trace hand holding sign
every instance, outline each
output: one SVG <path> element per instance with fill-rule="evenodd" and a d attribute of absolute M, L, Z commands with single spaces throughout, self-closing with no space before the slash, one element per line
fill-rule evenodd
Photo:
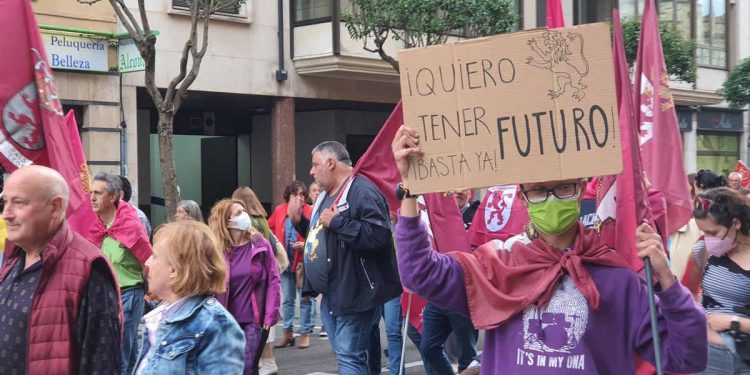
<path fill-rule="evenodd" d="M 408 174 L 411 158 L 423 156 L 423 151 L 419 146 L 419 134 L 414 130 L 406 126 L 401 126 L 393 140 L 392 149 L 397 166 L 403 182 L 405 180 Z"/>

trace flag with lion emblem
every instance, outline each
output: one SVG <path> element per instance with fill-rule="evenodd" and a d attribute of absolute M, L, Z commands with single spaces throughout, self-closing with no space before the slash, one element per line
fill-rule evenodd
<path fill-rule="evenodd" d="M 0 76 L 2 80 L 0 87 L 0 109 L 2 113 L 0 120 L 0 163 L 9 174 L 19 168 L 32 164 L 49 166 L 62 174 L 70 187 L 70 199 L 68 207 L 68 214 L 74 212 L 85 200 L 81 176 L 82 168 L 87 171 L 87 166 L 76 164 L 61 104 L 36 20 L 29 1 L 0 1 L 0 23 L 3 27 L 3 34 L 0 38 L 0 48 L 8 58 L 0 59 Z"/>

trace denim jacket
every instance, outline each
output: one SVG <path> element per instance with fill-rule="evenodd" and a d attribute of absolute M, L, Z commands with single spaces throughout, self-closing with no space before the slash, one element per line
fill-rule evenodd
<path fill-rule="evenodd" d="M 142 346 L 138 356 L 136 370 L 147 354 L 148 358 L 143 374 L 175 375 L 194 374 L 243 374 L 245 338 L 242 330 L 225 308 L 212 296 L 193 296 L 173 315 L 166 318 L 158 328 L 155 341 L 159 346 L 153 352 L 149 352 L 151 347 L 147 329 L 144 329 Z"/>

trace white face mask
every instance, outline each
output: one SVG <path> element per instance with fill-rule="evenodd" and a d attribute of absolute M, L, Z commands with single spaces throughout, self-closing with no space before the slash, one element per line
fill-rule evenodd
<path fill-rule="evenodd" d="M 229 219 L 229 229 L 235 229 L 243 231 L 248 231 L 251 226 L 251 218 L 247 212 L 242 212 L 241 214 L 233 218 Z"/>

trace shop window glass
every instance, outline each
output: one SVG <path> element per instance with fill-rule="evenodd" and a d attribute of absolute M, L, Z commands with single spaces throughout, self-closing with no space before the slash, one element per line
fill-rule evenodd
<path fill-rule="evenodd" d="M 733 170 L 736 163 L 739 158 L 739 135 L 701 134 L 700 132 L 697 136 L 697 165 L 699 169 L 709 169 L 718 173 L 727 174 Z"/>

